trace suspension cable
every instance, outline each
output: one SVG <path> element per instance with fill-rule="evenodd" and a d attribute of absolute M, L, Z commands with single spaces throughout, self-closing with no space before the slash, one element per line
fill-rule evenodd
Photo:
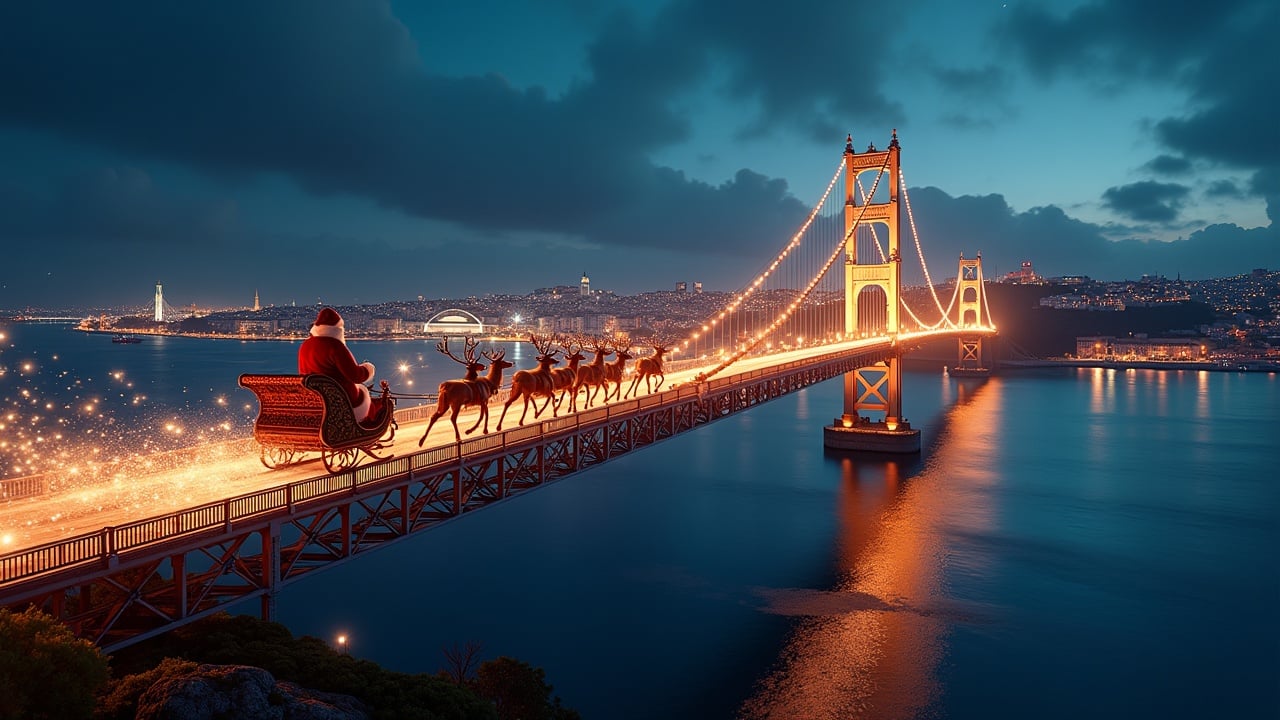
<path fill-rule="evenodd" d="M 995 326 L 991 318 L 990 311 L 990 305 L 987 300 L 985 289 L 985 279 L 982 271 L 979 251 L 979 262 L 977 266 L 978 274 L 978 282 L 981 295 L 982 306 L 986 317 L 987 328 L 994 328 Z"/>
<path fill-rule="evenodd" d="M 914 242 L 921 265 L 925 280 L 938 310 L 943 312 L 945 317 L 947 316 L 938 297 L 934 288 L 924 256 L 918 232 L 911 207 L 905 178 L 899 166 L 899 182 L 905 205 Z"/>
<path fill-rule="evenodd" d="M 793 250 L 800 246 L 802 238 L 825 203 L 840 176 L 844 164 L 843 157 L 821 197 L 792 238 L 775 259 L 756 275 L 755 279 L 734 295 L 730 302 L 706 323 L 701 324 L 691 337 L 685 340 L 685 345 L 693 339 L 696 353 L 697 341 L 701 333 L 713 328 L 728 315 L 734 313 L 761 285 L 764 281 Z"/>
<path fill-rule="evenodd" d="M 869 206 L 864 204 L 855 222 L 845 234 L 842 242 L 838 243 L 818 273 L 810 281 L 803 292 L 792 302 L 790 306 L 763 331 L 711 370 L 699 376 L 698 381 L 705 381 L 718 373 L 754 349 L 779 326 L 806 300 L 813 289 L 819 283 L 836 260 L 845 250 L 845 245 L 858 228 Z M 871 191 L 873 196 L 888 165 L 888 154 L 879 170 Z M 756 284 L 761 281 L 757 277 Z"/>

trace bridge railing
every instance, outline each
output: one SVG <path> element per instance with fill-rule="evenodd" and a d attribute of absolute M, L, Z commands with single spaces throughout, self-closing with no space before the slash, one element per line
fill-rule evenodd
<path fill-rule="evenodd" d="M 472 455 L 514 446 L 569 431 L 580 431 L 600 423 L 663 405 L 700 397 L 731 386 L 772 376 L 782 376 L 801 368 L 818 368 L 835 361 L 847 361 L 849 353 L 842 351 L 714 379 L 700 384 L 687 384 L 645 396 L 464 441 L 460 444 L 440 446 L 335 474 L 310 478 L 94 532 L 0 555 L 0 586 L 52 571 L 92 562 L 107 566 L 121 554 L 187 534 L 228 530 L 237 521 L 276 512 L 293 512 L 298 504 L 325 499 L 338 493 L 351 493 L 364 486 L 426 469 L 446 467 Z"/>
<path fill-rule="evenodd" d="M 46 493 L 49 486 L 50 478 L 48 473 L 39 474 L 7 479 L 0 479 L 0 501 L 32 496 Z"/>
<path fill-rule="evenodd" d="M 251 450 L 257 452 L 252 438 L 239 438 L 218 442 L 206 443 L 196 446 L 148 454 L 144 457 L 148 468 L 159 467 L 170 468 L 187 466 L 195 462 L 231 455 L 240 455 Z M 47 472 L 13 478 L 0 479 L 0 501 L 40 495 L 62 489 L 62 481 L 67 474 Z M 82 466 L 73 476 L 77 483 L 100 482 L 123 477 L 130 461 L 117 459 Z"/>

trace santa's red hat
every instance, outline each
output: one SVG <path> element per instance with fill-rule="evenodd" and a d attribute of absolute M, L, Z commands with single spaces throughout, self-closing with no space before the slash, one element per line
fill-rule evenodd
<path fill-rule="evenodd" d="M 319 313 L 313 325 L 318 325 L 344 327 L 344 322 L 340 315 L 332 308 L 325 306 Z"/>
<path fill-rule="evenodd" d="M 340 315 L 332 308 L 324 307 L 319 313 L 310 330 L 310 335 L 315 336 L 332 337 L 345 343 L 344 330 L 344 322 Z"/>

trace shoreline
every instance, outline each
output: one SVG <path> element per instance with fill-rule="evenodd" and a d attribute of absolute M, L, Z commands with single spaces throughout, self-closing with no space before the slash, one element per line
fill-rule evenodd
<path fill-rule="evenodd" d="M 1209 362 L 1205 361 L 1161 361 L 1157 360 L 1131 361 L 1088 359 L 1067 359 L 1045 358 L 1029 360 L 1005 360 L 996 364 L 997 369 L 1030 369 L 1050 367 L 1060 367 L 1118 369 L 1189 370 L 1197 370 L 1228 372 L 1280 372 L 1280 362 L 1234 361 Z"/>
<path fill-rule="evenodd" d="M 1239 360 L 1235 361 L 1205 361 L 1149 360 L 1133 361 L 1065 358 L 1038 358 L 1027 360 L 1005 360 L 994 363 L 992 370 L 1061 367 L 1116 369 L 1195 370 L 1226 372 L 1280 372 L 1280 361 Z M 244 342 L 300 342 L 306 339 L 306 334 L 283 336 L 265 336 L 212 333 L 208 334 L 161 332 L 142 330 L 101 329 L 76 327 L 77 331 L 110 335 L 125 334 L 138 336 L 179 337 L 200 339 L 233 340 Z M 346 341 L 371 342 L 399 342 L 438 341 L 446 339 L 445 335 L 347 335 Z M 527 342 L 527 335 L 492 334 L 479 336 L 490 342 Z M 910 363 L 933 362 L 933 358 L 909 359 Z M 946 368 L 952 367 L 940 360 Z"/>
<path fill-rule="evenodd" d="M 157 332 L 146 329 L 105 329 L 75 327 L 76 331 L 94 334 L 115 335 L 130 335 L 140 337 L 177 337 L 199 339 L 234 340 L 245 342 L 300 342 L 309 337 L 307 333 L 283 336 L 270 336 L 217 333 Z M 458 335 L 380 335 L 348 334 L 344 338 L 349 341 L 396 342 L 417 341 L 436 341 L 459 337 Z M 478 337 L 490 342 L 516 342 L 527 341 L 528 335 L 485 334 Z"/>

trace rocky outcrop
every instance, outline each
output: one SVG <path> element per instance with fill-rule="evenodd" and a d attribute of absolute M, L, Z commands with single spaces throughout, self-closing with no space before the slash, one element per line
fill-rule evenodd
<path fill-rule="evenodd" d="M 139 697 L 136 719 L 141 720 L 213 720 L 217 718 L 242 718 L 250 720 L 367 720 L 368 716 L 362 703 L 353 697 L 305 689 L 289 682 L 277 682 L 269 672 L 260 668 L 237 665 L 205 665 L 196 666 L 190 673 L 157 681 Z"/>

